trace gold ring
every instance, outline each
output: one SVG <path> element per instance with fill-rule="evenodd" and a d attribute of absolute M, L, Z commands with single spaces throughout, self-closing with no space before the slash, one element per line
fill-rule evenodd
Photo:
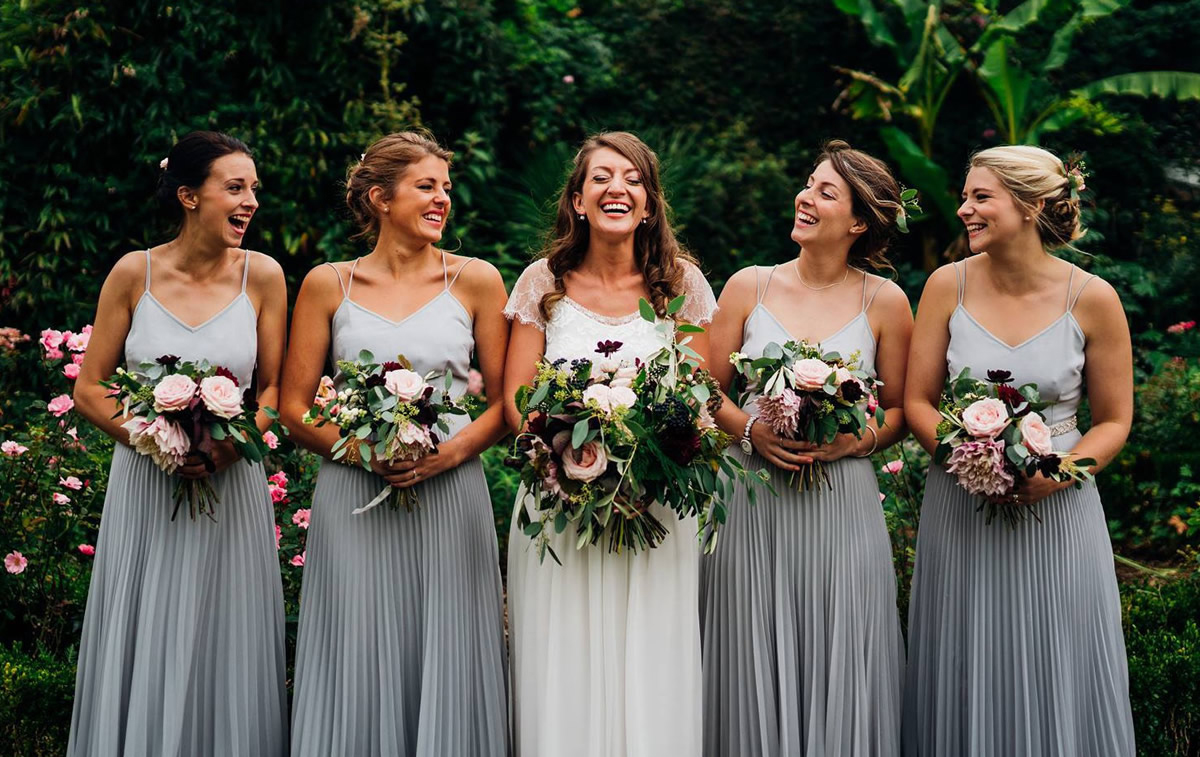
<path fill-rule="evenodd" d="M 413 473 L 413 479 L 416 480 L 419 476 L 419 475 L 418 471 L 414 469 L 412 473 Z"/>

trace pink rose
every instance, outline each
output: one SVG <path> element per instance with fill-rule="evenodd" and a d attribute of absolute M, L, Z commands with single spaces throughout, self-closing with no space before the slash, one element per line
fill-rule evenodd
<path fill-rule="evenodd" d="M 310 517 L 311 509 L 305 508 L 297 510 L 293 515 L 292 520 L 293 524 L 303 529 L 308 529 L 310 524 Z"/>
<path fill-rule="evenodd" d="M 64 340 L 64 336 L 62 332 L 52 329 L 44 329 L 40 335 L 40 342 L 46 352 L 58 351 Z"/>
<path fill-rule="evenodd" d="M 48 411 L 55 417 L 61 417 L 74 408 L 74 403 L 71 397 L 66 394 L 62 394 L 55 397 L 48 402 L 47 407 Z"/>
<path fill-rule="evenodd" d="M 610 396 L 611 390 L 609 386 L 602 384 L 593 384 L 585 389 L 582 395 L 582 399 L 585 404 L 595 402 L 601 412 L 607 414 L 611 411 Z"/>
<path fill-rule="evenodd" d="M 279 440 L 277 436 L 274 432 L 268 430 L 263 435 L 263 440 L 267 447 L 272 450 L 276 449 L 279 444 Z"/>
<path fill-rule="evenodd" d="M 426 384 L 423 378 L 414 371 L 406 369 L 389 370 L 384 376 L 386 390 L 404 401 L 411 401 L 415 399 L 424 391 Z"/>
<path fill-rule="evenodd" d="M 818 358 L 806 358 L 795 362 L 792 367 L 793 380 L 796 386 L 802 389 L 813 391 L 821 389 L 833 370 L 828 364 Z"/>
<path fill-rule="evenodd" d="M 63 375 L 70 380 L 74 380 L 78 378 L 80 371 L 80 366 L 74 362 L 64 365 L 63 370 Z"/>
<path fill-rule="evenodd" d="M 154 408 L 158 413 L 183 410 L 189 406 L 196 393 L 197 387 L 194 381 L 188 376 L 181 374 L 170 374 L 162 379 L 153 389 L 154 403 Z"/>
<path fill-rule="evenodd" d="M 199 394 L 205 405 L 214 415 L 226 419 L 232 419 L 242 413 L 243 409 L 241 392 L 236 383 L 225 376 L 216 375 L 202 379 L 199 386 Z"/>
<path fill-rule="evenodd" d="M 85 544 L 80 544 L 78 547 L 79 552 L 84 555 L 89 557 L 95 555 L 95 548 L 93 545 Z"/>
<path fill-rule="evenodd" d="M 895 475 L 901 472 L 904 467 L 904 462 L 901 460 L 894 460 L 882 466 L 881 471 L 890 474 Z"/>
<path fill-rule="evenodd" d="M 1049 455 L 1054 451 L 1051 439 L 1051 432 L 1040 415 L 1034 412 L 1030 412 L 1019 421 L 1019 428 L 1025 445 L 1028 450 L 1039 456 Z"/>
<path fill-rule="evenodd" d="M 85 357 L 85 353 L 76 353 L 71 356 L 72 362 L 76 365 L 81 365 L 84 361 Z"/>
<path fill-rule="evenodd" d="M 11 440 L 0 443 L 0 452 L 7 456 L 14 457 L 20 456 L 24 454 L 28 451 L 27 447 L 16 442 Z"/>
<path fill-rule="evenodd" d="M 323 409 L 331 401 L 336 399 L 337 391 L 333 380 L 327 376 L 322 376 L 314 400 L 314 405 Z"/>
<path fill-rule="evenodd" d="M 77 491 L 83 489 L 83 482 L 75 476 L 68 476 L 64 478 L 60 478 L 58 484 L 67 488 Z"/>
<path fill-rule="evenodd" d="M 563 471 L 570 478 L 584 482 L 590 482 L 602 475 L 607 468 L 608 462 L 603 446 L 599 441 L 595 440 L 584 444 L 581 449 L 566 448 L 562 456 Z"/>
<path fill-rule="evenodd" d="M 268 477 L 268 481 L 280 487 L 286 487 L 288 484 L 288 479 L 285 471 L 280 471 Z"/>
<path fill-rule="evenodd" d="M 567 499 L 566 493 L 561 487 L 558 477 L 558 465 L 552 460 L 547 460 L 546 465 L 546 473 L 542 480 L 542 487 L 546 492 L 563 500 Z"/>
<path fill-rule="evenodd" d="M 305 551 L 293 556 L 289 562 L 292 566 L 303 567 L 305 564 L 305 559 L 306 551 Z"/>
<path fill-rule="evenodd" d="M 1191 320 L 1189 321 L 1183 321 L 1167 327 L 1167 332 L 1173 334 L 1181 334 L 1196 327 L 1196 320 Z"/>
<path fill-rule="evenodd" d="M 46 360 L 52 361 L 56 361 L 61 359 L 64 357 L 64 353 L 58 349 L 45 350 L 46 351 L 44 356 Z"/>
<path fill-rule="evenodd" d="M 969 405 L 963 412 L 962 417 L 963 426 L 971 436 L 978 438 L 993 438 L 1003 431 L 1010 421 L 1006 407 L 1000 400 L 992 398 L 983 398 Z"/>
<path fill-rule="evenodd" d="M 288 493 L 286 489 L 282 487 L 269 483 L 268 484 L 268 490 L 273 503 L 277 504 L 286 500 Z"/>
<path fill-rule="evenodd" d="M 485 389 L 482 374 L 477 370 L 472 368 L 468 372 L 466 391 L 468 394 L 479 395 L 483 395 Z"/>
<path fill-rule="evenodd" d="M 65 345 L 70 351 L 79 353 L 86 351 L 90 340 L 90 329 L 83 332 L 72 335 L 69 331 L 65 337 Z"/>
<path fill-rule="evenodd" d="M 20 574 L 26 569 L 28 562 L 26 558 L 18 551 L 13 551 L 6 556 L 4 562 L 6 570 L 11 574 Z"/>
<path fill-rule="evenodd" d="M 70 497 L 60 492 L 55 492 L 52 496 L 54 503 L 60 505 L 65 505 L 70 503 L 71 501 Z"/>
<path fill-rule="evenodd" d="M 866 413 L 869 415 L 873 415 L 879 406 L 877 397 L 872 393 L 868 392 L 866 396 Z"/>
<path fill-rule="evenodd" d="M 280 525 L 276 524 L 274 527 L 275 531 L 275 538 L 277 552 L 279 550 L 281 541 L 282 533 L 282 529 Z"/>
<path fill-rule="evenodd" d="M 179 425 L 160 415 L 151 422 L 147 423 L 144 417 L 137 416 L 121 425 L 129 432 L 129 443 L 138 453 L 150 456 L 158 467 L 169 474 L 173 473 L 184 461 L 190 449 L 190 441 Z"/>

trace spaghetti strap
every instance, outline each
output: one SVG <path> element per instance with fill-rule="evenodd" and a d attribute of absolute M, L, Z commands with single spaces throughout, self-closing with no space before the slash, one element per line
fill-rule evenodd
<path fill-rule="evenodd" d="M 962 270 L 960 263 L 957 261 L 952 264 L 955 271 L 957 287 L 957 302 L 960 307 L 962 305 L 965 291 L 965 271 Z"/>
<path fill-rule="evenodd" d="M 243 253 L 245 254 L 243 277 L 241 285 L 241 293 L 245 294 L 246 293 L 248 277 L 251 255 L 251 251 L 247 250 Z"/>
<path fill-rule="evenodd" d="M 345 288 L 345 295 L 346 299 L 350 299 L 350 294 L 352 287 L 354 274 L 358 263 L 360 262 L 361 258 L 356 258 L 353 262 L 349 274 L 348 281 Z"/>
<path fill-rule="evenodd" d="M 869 306 L 866 295 L 868 279 L 866 271 L 862 271 L 863 276 L 861 309 L 864 313 Z"/>
<path fill-rule="evenodd" d="M 150 292 L 151 278 L 151 254 L 149 249 L 144 250 L 146 259 L 145 270 L 144 292 L 148 293 Z"/>
<path fill-rule="evenodd" d="M 763 285 L 758 295 L 758 299 L 757 304 L 762 304 L 764 298 L 772 278 L 779 265 L 771 266 L 771 269 L 766 281 Z M 756 287 L 757 283 L 758 270 L 756 266 Z"/>
<path fill-rule="evenodd" d="M 455 276 L 451 278 L 448 284 L 445 286 L 448 291 L 454 284 L 463 271 L 469 264 L 475 260 L 475 258 L 467 257 L 456 272 Z"/>
<path fill-rule="evenodd" d="M 1097 278 L 1096 274 L 1091 274 L 1084 282 L 1074 294 L 1074 295 L 1070 300 L 1068 304 L 1067 312 L 1072 312 L 1077 302 L 1083 291 L 1091 282 Z"/>
<path fill-rule="evenodd" d="M 446 260 L 446 254 L 444 250 L 441 251 L 441 257 L 443 268 L 443 274 L 444 288 L 449 290 L 450 284 L 448 277 L 448 272 Z"/>
<path fill-rule="evenodd" d="M 335 273 L 339 281 L 339 284 L 343 292 L 344 299 L 348 299 L 348 291 L 339 271 L 332 262 L 326 262 L 323 264 L 330 267 Z"/>
<path fill-rule="evenodd" d="M 866 312 L 870 307 L 880 291 L 887 283 L 887 279 L 883 279 L 873 291 L 869 299 L 867 299 L 863 308 L 863 312 Z M 865 292 L 865 280 L 864 282 L 864 294 Z M 864 272 L 864 279 L 866 275 Z"/>

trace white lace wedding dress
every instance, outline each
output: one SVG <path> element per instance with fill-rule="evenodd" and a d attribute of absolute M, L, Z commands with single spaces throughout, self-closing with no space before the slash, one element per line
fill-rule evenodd
<path fill-rule="evenodd" d="M 540 563 L 530 538 L 514 525 L 509 538 L 508 581 L 514 749 L 518 757 L 699 757 L 701 750 L 701 657 L 698 604 L 699 558 L 695 519 L 681 521 L 666 507 L 657 503 L 651 508 L 671 532 L 657 548 L 633 554 L 610 554 L 604 544 L 575 550 L 570 528 L 550 540 L 563 565 L 548 557 Z M 522 274 L 505 309 L 506 315 L 545 331 L 545 359 L 595 357 L 596 343 L 604 339 L 622 342 L 617 359 L 649 356 L 662 346 L 654 327 L 637 313 L 615 318 L 593 313 L 567 297 L 556 304 L 548 323 L 539 316 L 540 297 L 554 285 L 544 261 L 537 261 Z M 701 325 L 709 322 L 717 306 L 710 287 L 697 267 L 687 264 L 682 320 Z M 524 506 L 524 491 L 518 494 L 517 506 Z"/>

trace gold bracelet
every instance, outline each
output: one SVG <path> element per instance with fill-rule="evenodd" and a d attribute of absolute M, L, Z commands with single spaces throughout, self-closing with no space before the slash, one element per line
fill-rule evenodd
<path fill-rule="evenodd" d="M 346 445 L 346 453 L 341 460 L 344 464 L 351 466 L 359 466 L 361 463 L 361 455 L 358 444 L 353 440 Z"/>
<path fill-rule="evenodd" d="M 874 427 L 872 427 L 868 424 L 865 428 L 872 433 L 873 443 L 871 448 L 867 453 L 857 456 L 863 458 L 869 457 L 876 452 L 878 445 L 878 435 Z"/>

